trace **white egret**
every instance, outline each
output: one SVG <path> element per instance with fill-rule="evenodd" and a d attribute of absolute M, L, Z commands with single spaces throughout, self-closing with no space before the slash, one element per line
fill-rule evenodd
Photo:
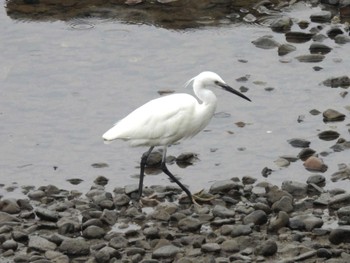
<path fill-rule="evenodd" d="M 202 130 L 208 124 L 214 113 L 217 105 L 217 96 L 208 88 L 220 87 L 225 90 L 241 97 L 249 101 L 250 99 L 238 91 L 227 85 L 221 77 L 213 72 L 206 71 L 201 73 L 188 81 L 186 86 L 193 81 L 193 90 L 198 99 L 188 94 L 174 94 L 158 98 L 150 101 L 135 110 L 118 122 L 102 136 L 105 141 L 111 141 L 116 139 L 120 139 L 129 142 L 131 146 L 147 146 L 151 148 L 141 157 L 140 172 L 138 195 L 140 200 L 142 195 L 144 174 L 144 171 L 147 160 L 155 146 L 164 146 L 161 167 L 162 171 L 166 174 L 185 191 L 191 201 L 195 203 L 191 193 L 168 169 L 166 165 L 166 159 L 167 147 L 183 139 L 192 137 Z"/>

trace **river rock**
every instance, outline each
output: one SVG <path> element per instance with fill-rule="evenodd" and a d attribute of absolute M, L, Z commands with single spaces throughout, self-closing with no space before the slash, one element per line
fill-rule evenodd
<path fill-rule="evenodd" d="M 58 213 L 55 211 L 54 211 L 40 207 L 39 207 L 35 209 L 35 213 L 37 217 L 38 217 L 42 220 L 50 221 L 55 222 L 57 222 L 59 218 Z"/>
<path fill-rule="evenodd" d="M 326 180 L 324 176 L 323 175 L 315 174 L 317 175 L 312 175 L 308 177 L 307 182 L 309 184 L 316 184 L 318 186 L 323 187 L 325 184 Z"/>
<path fill-rule="evenodd" d="M 326 172 L 328 168 L 328 166 L 324 164 L 322 160 L 320 158 L 313 156 L 311 156 L 305 161 L 303 165 L 304 165 L 305 169 L 310 170 L 308 171 L 322 172 Z"/>
<path fill-rule="evenodd" d="M 13 251 L 17 250 L 18 246 L 18 244 L 15 240 L 11 239 L 5 241 L 1 244 L 1 248 L 4 250 L 13 250 Z"/>
<path fill-rule="evenodd" d="M 112 262 L 109 260 L 113 259 L 117 259 L 117 260 L 122 258 L 122 256 L 119 251 L 111 247 L 105 246 L 96 253 L 95 254 L 95 258 L 97 262 Z"/>
<path fill-rule="evenodd" d="M 57 246 L 56 244 L 42 237 L 38 236 L 30 236 L 29 239 L 28 248 L 33 249 L 38 251 L 42 251 L 55 250 Z"/>
<path fill-rule="evenodd" d="M 229 239 L 231 240 L 225 240 L 221 245 L 221 250 L 224 252 L 231 254 L 231 253 L 235 253 L 240 251 L 240 248 L 238 243 L 237 240 L 233 239 Z"/>
<path fill-rule="evenodd" d="M 345 115 L 341 113 L 336 110 L 332 109 L 327 109 L 327 110 L 323 112 L 324 122 L 330 122 L 339 121 L 343 121 L 345 119 Z"/>
<path fill-rule="evenodd" d="M 216 205 L 213 209 L 212 211 L 213 215 L 219 217 L 223 218 L 230 217 L 234 217 L 235 213 L 235 211 L 231 209 L 226 208 L 226 207 L 220 205 Z"/>
<path fill-rule="evenodd" d="M 324 55 L 320 54 L 308 54 L 304 55 L 301 55 L 296 57 L 296 58 L 299 62 L 308 63 L 315 63 L 323 61 L 323 60 L 325 57 Z"/>
<path fill-rule="evenodd" d="M 284 190 L 289 193 L 294 197 L 300 197 L 298 198 L 305 197 L 307 193 L 307 188 L 308 188 L 307 184 L 298 182 L 296 181 L 284 181 L 283 180 L 281 189 Z"/>
<path fill-rule="evenodd" d="M 296 50 L 296 47 L 290 44 L 283 44 L 278 47 L 278 54 L 279 56 L 283 56 L 292 52 Z"/>
<path fill-rule="evenodd" d="M 90 247 L 89 245 L 84 239 L 80 238 L 68 238 L 63 240 L 59 247 L 59 251 L 60 251 L 68 255 L 75 256 L 79 256 L 88 255 L 90 251 Z"/>
<path fill-rule="evenodd" d="M 98 226 L 92 225 L 83 230 L 83 237 L 87 238 L 88 239 L 96 239 L 104 237 L 104 236 L 106 233 L 104 229 Z"/>
<path fill-rule="evenodd" d="M 126 248 L 128 245 L 128 241 L 124 236 L 120 234 L 121 235 L 117 235 L 111 238 L 109 242 L 109 246 L 111 246 L 113 248 L 117 249 L 117 250 Z"/>
<path fill-rule="evenodd" d="M 285 34 L 286 40 L 287 42 L 294 43 L 304 43 L 310 41 L 313 35 L 313 34 L 302 32 L 301 32 L 290 31 Z"/>
<path fill-rule="evenodd" d="M 332 15 L 330 11 L 321 11 L 311 14 L 310 19 L 313 22 L 317 23 L 321 23 L 330 22 L 332 17 Z"/>
<path fill-rule="evenodd" d="M 291 197 L 287 196 L 282 196 L 279 200 L 274 203 L 273 202 L 272 209 L 275 211 L 283 211 L 287 213 L 292 212 L 294 208 L 293 205 L 293 199 Z"/>
<path fill-rule="evenodd" d="M 338 217 L 339 221 L 338 223 L 341 224 L 345 225 L 349 225 L 350 223 L 350 206 L 346 206 L 339 208 L 339 209 L 336 213 Z"/>
<path fill-rule="evenodd" d="M 316 43 L 312 43 L 309 48 L 311 54 L 323 54 L 323 55 L 328 53 L 333 49 L 328 46 L 324 44 L 315 42 Z"/>
<path fill-rule="evenodd" d="M 335 209 L 336 210 L 346 206 L 350 203 L 350 194 L 348 193 L 344 193 L 342 194 L 338 194 L 332 197 L 329 202 L 328 204 L 331 209 Z"/>
<path fill-rule="evenodd" d="M 304 148 L 309 147 L 309 146 L 311 142 L 307 140 L 298 138 L 295 138 L 288 140 L 289 144 L 290 144 L 294 147 L 300 148 Z"/>
<path fill-rule="evenodd" d="M 219 244 L 215 243 L 206 243 L 201 246 L 201 250 L 206 253 L 209 252 L 214 252 L 212 253 L 218 252 L 222 249 L 221 248 Z"/>
<path fill-rule="evenodd" d="M 266 213 L 262 210 L 256 210 L 254 211 L 243 218 L 243 223 L 246 224 L 262 225 L 266 223 L 267 221 L 267 217 Z"/>
<path fill-rule="evenodd" d="M 283 16 L 283 17 L 275 19 L 270 25 L 272 31 L 280 33 L 288 32 L 290 30 L 293 23 L 291 18 L 287 16 Z"/>
<path fill-rule="evenodd" d="M 178 226 L 180 230 L 185 231 L 193 232 L 198 231 L 201 227 L 202 224 L 200 220 L 196 218 L 191 217 L 187 217 L 182 219 L 178 222 Z"/>
<path fill-rule="evenodd" d="M 277 244 L 275 241 L 271 240 L 266 240 L 268 241 L 264 242 L 256 247 L 254 251 L 255 254 L 264 256 L 265 257 L 271 256 L 273 255 L 277 252 L 278 248 Z"/>
<path fill-rule="evenodd" d="M 274 203 L 280 200 L 282 197 L 287 196 L 291 199 L 292 199 L 292 195 L 285 191 L 280 189 L 276 186 L 272 186 L 274 187 L 269 188 L 267 194 L 267 199 L 269 203 Z"/>
<path fill-rule="evenodd" d="M 264 49 L 270 49 L 275 48 L 280 46 L 280 42 L 279 44 L 276 40 L 274 40 L 272 36 L 263 36 L 251 42 L 256 46 L 256 47 Z"/>
<path fill-rule="evenodd" d="M 334 140 L 338 138 L 339 138 L 340 134 L 336 131 L 330 130 L 325 130 L 327 131 L 322 131 L 322 132 L 318 134 L 318 137 L 322 140 L 329 141 Z"/>
<path fill-rule="evenodd" d="M 178 253 L 182 252 L 182 249 L 176 246 L 172 245 L 168 245 L 160 247 L 159 248 L 152 252 L 152 258 L 159 259 L 170 259 L 175 257 Z"/>
<path fill-rule="evenodd" d="M 233 189 L 239 189 L 239 187 L 237 183 L 231 180 L 220 180 L 222 181 L 217 181 L 212 185 L 211 186 L 209 191 L 211 194 L 224 193 L 225 193 Z"/>
<path fill-rule="evenodd" d="M 344 32 L 338 27 L 334 27 L 330 28 L 327 32 L 328 37 L 332 39 L 334 39 L 337 35 L 344 34 Z"/>
<path fill-rule="evenodd" d="M 338 34 L 340 35 L 336 35 L 334 39 L 335 43 L 340 44 L 345 44 L 350 42 L 350 37 L 343 34 Z"/>
<path fill-rule="evenodd" d="M 322 84 L 328 87 L 336 88 L 337 87 L 349 87 L 350 85 L 350 78 L 348 76 L 344 75 L 345 76 L 333 77 L 329 78 L 323 81 Z M 330 111 L 334 111 L 332 110 L 327 110 Z"/>
<path fill-rule="evenodd" d="M 306 148 L 302 149 L 299 153 L 297 157 L 303 161 L 307 160 L 308 158 L 316 153 L 316 151 L 310 148 Z"/>
<path fill-rule="evenodd" d="M 333 244 L 337 245 L 341 243 L 350 243 L 350 226 L 341 226 L 337 228 L 332 230 L 330 233 L 329 237 L 329 241 Z"/>
<path fill-rule="evenodd" d="M 230 233 L 231 237 L 236 237 L 244 235 L 248 235 L 252 233 L 252 230 L 250 226 L 248 225 L 236 224 L 232 226 L 231 231 Z"/>
<path fill-rule="evenodd" d="M 13 198 L 9 198 L 7 199 L 2 199 L 0 202 L 0 211 L 5 212 L 11 214 L 16 214 L 20 212 L 21 210 L 18 204 L 17 205 L 17 200 Z"/>
<path fill-rule="evenodd" d="M 287 213 L 283 211 L 279 211 L 278 216 L 270 220 L 268 228 L 269 232 L 276 232 L 283 227 L 287 226 L 289 222 L 289 217 Z"/>

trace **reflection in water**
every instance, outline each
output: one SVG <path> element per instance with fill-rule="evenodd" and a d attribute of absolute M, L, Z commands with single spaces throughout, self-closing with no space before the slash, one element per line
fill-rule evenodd
<path fill-rule="evenodd" d="M 138 1 L 112 0 L 108 1 L 94 0 L 85 1 L 73 0 L 9 0 L 6 4 L 7 14 L 14 19 L 21 19 L 39 21 L 46 20 L 63 20 L 65 21 L 78 18 L 89 18 L 94 17 L 106 19 L 114 19 L 133 24 L 148 24 L 166 28 L 175 29 L 195 28 L 203 26 L 225 24 L 244 20 L 249 21 L 245 17 L 249 16 L 260 17 L 264 14 L 271 14 L 271 9 L 276 8 L 278 3 L 273 4 L 274 1 L 262 1 L 258 4 L 253 0 L 240 0 L 236 1 L 226 0 L 204 0 L 196 1 L 190 0 L 168 1 Z"/>

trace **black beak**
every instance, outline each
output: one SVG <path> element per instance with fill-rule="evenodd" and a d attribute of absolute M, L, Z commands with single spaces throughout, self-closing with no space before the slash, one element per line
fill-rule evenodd
<path fill-rule="evenodd" d="M 249 101 L 251 101 L 251 100 L 240 92 L 234 89 L 228 85 L 223 83 L 217 83 L 217 85 L 218 85 L 223 88 L 223 89 L 236 95 L 240 97 Z"/>

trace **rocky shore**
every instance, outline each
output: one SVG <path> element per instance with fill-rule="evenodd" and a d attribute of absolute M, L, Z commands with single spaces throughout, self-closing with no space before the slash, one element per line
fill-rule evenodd
<path fill-rule="evenodd" d="M 149 197 L 144 199 L 142 210 L 131 202 L 137 193 L 137 185 L 128 185 L 123 188 L 115 188 L 113 192 L 104 191 L 108 179 L 101 176 L 95 180 L 95 184 L 85 196 L 81 192 L 61 190 L 52 185 L 37 187 L 22 187 L 27 198 L 22 199 L 2 198 L 0 202 L 0 262 L 141 262 L 145 263 L 170 262 L 332 262 L 350 262 L 350 205 L 350 193 L 337 189 L 329 191 L 324 190 L 325 178 L 321 175 L 311 175 L 306 182 L 284 181 L 281 188 L 265 182 L 258 182 L 252 177 L 234 178 L 215 182 L 210 188 L 197 194 L 202 199 L 201 206 L 191 205 L 186 198 L 181 198 L 181 190 L 173 185 L 165 186 L 153 186 L 145 189 L 145 194 Z"/>

